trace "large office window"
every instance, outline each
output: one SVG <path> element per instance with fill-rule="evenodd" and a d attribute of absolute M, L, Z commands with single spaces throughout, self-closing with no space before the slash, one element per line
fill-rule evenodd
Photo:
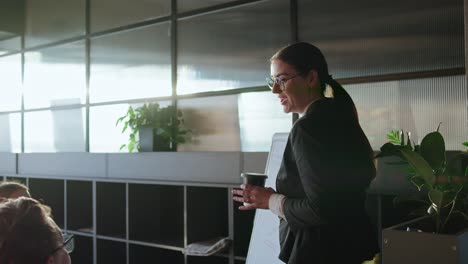
<path fill-rule="evenodd" d="M 314 1 L 298 0 L 299 23 L 298 27 L 300 40 L 315 43 L 323 52 L 328 61 L 331 72 L 336 78 L 344 78 L 437 70 L 464 67 L 464 30 L 463 1 L 453 0 L 406 1 L 402 0 L 390 1 L 361 0 L 355 1 L 342 1 L 336 0 L 324 1 L 318 4 Z"/>
<path fill-rule="evenodd" d="M 32 51 L 25 53 L 24 103 L 26 109 L 35 108 L 60 106 L 85 103 L 86 99 L 85 46 L 83 41 L 39 50 Z"/>
<path fill-rule="evenodd" d="M 177 11 L 180 13 L 188 11 L 192 11 L 196 9 L 210 7 L 217 5 L 232 2 L 235 0 L 199 0 L 195 1 L 191 0 L 178 0 L 177 3 Z"/>
<path fill-rule="evenodd" d="M 129 106 L 139 107 L 146 102 L 156 101 L 175 105 L 183 112 L 186 128 L 193 130 L 191 141 L 178 146 L 178 151 L 268 151 L 273 133 L 287 132 L 292 128 L 293 115 L 283 113 L 275 95 L 271 93 L 264 82 L 270 71 L 269 59 L 279 48 L 298 40 L 313 43 L 324 52 L 331 73 L 351 94 L 359 111 L 361 124 L 375 149 L 385 142 L 385 133 L 392 129 L 411 130 L 415 139 L 440 125 L 449 149 L 460 149 L 460 142 L 466 140 L 468 113 L 465 75 L 464 0 L 397 1 L 393 2 L 362 0 L 347 3 L 337 0 L 321 2 L 298 0 L 296 6 L 285 0 L 240 1 L 228 0 L 134 0 L 40 0 L 0 2 L 0 70 L 2 74 L 0 85 L 0 121 L 2 125 L 0 151 L 51 152 L 66 151 L 118 152 L 121 145 L 128 141 L 128 132 L 122 133 L 122 127 L 115 125 L 117 118 L 124 115 Z"/>
<path fill-rule="evenodd" d="M 25 41 L 26 47 L 31 47 L 46 44 L 52 42 L 59 41 L 75 37 L 83 36 L 85 33 L 85 16 L 86 0 L 43 0 L 39 1 L 35 0 L 26 0 L 26 5 L 25 12 L 26 16 L 25 29 Z"/>
<path fill-rule="evenodd" d="M 269 75 L 269 59 L 278 48 L 285 45 L 290 41 L 289 32 L 289 15 L 287 11 L 289 6 L 288 1 L 274 0 L 239 7 L 180 20 L 178 24 L 178 71 L 177 94 L 185 94 L 209 91 L 216 91 L 258 86 L 265 86 L 265 77 Z"/>
<path fill-rule="evenodd" d="M 254 93 L 244 93 L 240 95 L 238 100 L 239 108 L 239 118 L 241 143 L 242 151 L 270 151 L 273 134 L 282 132 L 285 133 L 289 131 L 292 126 L 292 114 L 285 114 L 277 96 L 272 94 L 271 92 L 258 92 Z"/>
<path fill-rule="evenodd" d="M 10 55 L 12 56 L 0 57 L 0 74 L 1 72 L 0 91 L 1 94 L 0 99 L 0 111 L 21 110 L 21 82 L 21 55 Z"/>
<path fill-rule="evenodd" d="M 26 112 L 24 120 L 25 126 L 25 152 L 81 152 L 85 151 L 85 133 L 86 129 L 85 114 L 84 108 L 75 108 L 77 109 L 57 110 L 53 110 Z"/>
<path fill-rule="evenodd" d="M 0 55 L 21 50 L 21 36 L 23 35 L 24 25 L 24 9 L 25 9 L 23 1 L 1 1 L 0 4 Z"/>
<path fill-rule="evenodd" d="M 172 92 L 171 83 L 170 47 L 169 30 L 169 23 L 163 23 L 134 30 L 126 31 L 97 38 L 91 40 L 91 63 L 90 86 L 90 102 L 94 103 L 99 102 L 146 98 L 161 96 L 170 96 Z"/>
<path fill-rule="evenodd" d="M 126 114 L 129 104 L 112 104 L 114 105 L 99 106 L 90 108 L 90 127 L 94 127 L 90 131 L 90 152 L 118 152 L 122 144 L 126 144 L 128 140 L 130 132 L 128 128 L 126 132 L 122 132 L 123 128 L 122 124 L 119 127 L 116 123 L 117 119 Z M 133 107 L 138 107 L 139 105 L 133 105 Z"/>
<path fill-rule="evenodd" d="M 466 122 L 468 115 L 466 110 L 468 93 L 464 74 L 456 76 L 394 81 L 350 85 L 344 86 L 353 98 L 356 104 L 361 124 L 374 149 L 378 149 L 387 141 L 386 134 L 392 130 L 399 130 L 410 131 L 413 139 L 417 144 L 421 142 L 423 136 L 436 130 L 440 123 L 440 131 L 445 139 L 446 148 L 452 150 L 463 150 L 462 142 L 466 141 L 468 130 Z"/>
<path fill-rule="evenodd" d="M 237 100 L 237 95 L 229 95 L 227 96 L 218 96 L 202 98 L 186 99 L 179 100 L 178 105 L 182 112 L 185 120 L 185 126 L 192 130 L 191 141 L 185 144 L 179 146 L 179 150 L 186 151 L 240 151 L 241 147 L 239 133 L 238 107 Z"/>
<path fill-rule="evenodd" d="M 123 132 L 124 125 L 122 123 L 117 124 L 117 120 L 126 114 L 130 106 L 135 109 L 143 105 L 143 103 L 128 103 L 124 104 L 114 104 L 91 107 L 90 110 L 90 127 L 94 128 L 90 130 L 90 152 L 119 152 L 122 145 L 128 143 L 131 130 L 129 127 Z M 161 101 L 157 103 L 162 107 L 170 105 L 170 101 Z M 128 148 L 125 148 L 121 151 L 126 152 Z"/>
<path fill-rule="evenodd" d="M 0 114 L 0 152 L 13 152 L 17 153 L 21 152 L 21 114 L 17 113 L 13 113 L 9 114 Z"/>
<path fill-rule="evenodd" d="M 95 32 L 125 25 L 163 16 L 167 16 L 170 14 L 171 4 L 171 0 L 154 0 L 150 1 L 146 0 L 91 0 L 91 31 Z"/>

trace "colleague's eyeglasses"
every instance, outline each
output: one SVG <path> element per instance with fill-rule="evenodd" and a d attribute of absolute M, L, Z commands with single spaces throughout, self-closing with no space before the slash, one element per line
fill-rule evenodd
<path fill-rule="evenodd" d="M 273 90 L 275 84 L 278 84 L 281 91 L 285 91 L 286 90 L 285 83 L 290 80 L 300 75 L 298 74 L 295 75 L 287 79 L 275 77 L 270 76 L 266 78 L 267 83 L 270 89 Z"/>
<path fill-rule="evenodd" d="M 59 250 L 63 248 L 67 253 L 72 253 L 74 249 L 74 235 L 72 234 L 63 234 L 63 242 L 62 246 L 58 247 L 59 248 L 54 249 L 50 255 L 52 255 L 56 253 Z"/>

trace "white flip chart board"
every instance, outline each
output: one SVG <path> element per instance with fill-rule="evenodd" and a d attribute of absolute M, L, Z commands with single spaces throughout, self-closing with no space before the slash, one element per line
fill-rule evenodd
<path fill-rule="evenodd" d="M 284 263 L 277 258 L 280 252 L 279 237 L 279 218 L 269 210 L 264 210 L 258 209 L 256 212 L 249 248 L 246 261 L 246 264 L 260 264 L 267 263 L 269 264 Z M 268 157 L 265 173 L 268 177 L 265 186 L 275 188 L 276 179 L 282 160 L 284 151 L 288 137 L 288 133 L 278 133 L 273 136 L 271 148 Z"/>

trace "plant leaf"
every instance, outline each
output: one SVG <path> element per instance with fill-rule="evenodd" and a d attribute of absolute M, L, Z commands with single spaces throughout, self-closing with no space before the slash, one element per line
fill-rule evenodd
<path fill-rule="evenodd" d="M 407 162 L 403 160 L 399 161 L 385 161 L 385 164 L 394 165 L 406 165 L 404 164 L 408 165 L 408 162 Z"/>
<path fill-rule="evenodd" d="M 430 190 L 431 189 L 434 187 L 432 187 L 435 181 L 435 176 L 430 165 L 426 162 L 422 156 L 415 152 L 406 148 L 402 148 L 400 151 L 403 156 L 408 162 L 413 169 L 415 170 L 416 174 L 422 177 Z"/>
<path fill-rule="evenodd" d="M 411 139 L 410 134 L 411 136 L 410 132 L 407 132 L 407 144 L 406 144 L 410 149 L 414 149 L 413 148 L 411 144 Z"/>
<path fill-rule="evenodd" d="M 422 177 L 418 176 L 414 176 L 411 178 L 411 182 L 417 187 L 420 192 L 422 188 L 424 186 L 426 182 L 425 181 Z"/>
<path fill-rule="evenodd" d="M 401 131 L 398 133 L 400 133 L 401 143 L 400 145 L 403 146 L 405 145 L 405 136 L 403 130 L 399 130 Z"/>
<path fill-rule="evenodd" d="M 128 127 L 128 122 L 125 122 L 124 126 L 121 133 L 124 133 Z"/>
<path fill-rule="evenodd" d="M 135 145 L 133 141 L 130 141 L 128 144 L 128 148 L 129 152 L 133 152 L 134 148 Z"/>
<path fill-rule="evenodd" d="M 401 157 L 401 153 L 400 151 L 403 147 L 399 145 L 395 145 L 391 143 L 387 142 L 389 143 L 386 143 L 380 148 L 381 152 L 376 155 L 375 158 L 379 158 L 389 156 L 397 156 Z"/>
<path fill-rule="evenodd" d="M 444 198 L 444 193 L 436 189 L 433 189 L 429 191 L 428 196 L 430 200 L 433 204 L 435 209 L 438 211 L 442 208 L 442 202 Z"/>
<path fill-rule="evenodd" d="M 428 134 L 424 137 L 421 143 L 420 148 L 420 155 L 424 158 L 434 171 L 444 171 L 446 161 L 445 150 L 445 143 L 443 137 L 440 133 L 436 131 Z"/>
<path fill-rule="evenodd" d="M 396 130 L 392 130 L 388 135 L 387 133 L 387 138 L 389 141 L 389 142 L 394 144 L 401 145 L 400 135 L 400 131 Z"/>
<path fill-rule="evenodd" d="M 161 128 L 156 128 L 155 130 L 154 128 L 154 133 L 157 135 L 161 135 L 165 133 L 166 132 L 165 129 Z"/>
<path fill-rule="evenodd" d="M 126 119 L 126 115 L 121 117 L 116 121 L 116 125 L 115 123 L 116 127 L 125 117 Z"/>
<path fill-rule="evenodd" d="M 435 209 L 440 210 L 440 209 L 449 205 L 456 201 L 459 191 L 462 189 L 447 191 L 444 192 L 437 189 L 432 189 L 428 194 L 430 201 L 435 205 Z"/>
<path fill-rule="evenodd" d="M 165 107 L 160 107 L 158 103 L 151 103 L 145 102 L 142 106 L 135 108 L 129 106 L 129 107 L 125 116 L 119 118 L 115 124 L 119 124 L 125 121 L 122 133 L 131 129 L 128 142 L 126 145 L 130 152 L 134 150 L 139 150 L 139 141 L 137 135 L 140 128 L 145 127 L 153 128 L 156 132 L 155 135 L 165 139 L 173 138 L 173 144 L 180 142 L 184 142 L 188 140 L 188 136 L 186 130 L 181 129 L 181 125 L 184 121 L 182 112 L 172 105 Z"/>
<path fill-rule="evenodd" d="M 417 176 L 416 172 L 415 171 L 412 167 L 408 167 L 407 166 L 406 171 L 410 176 Z M 407 161 L 406 164 L 408 164 Z"/>

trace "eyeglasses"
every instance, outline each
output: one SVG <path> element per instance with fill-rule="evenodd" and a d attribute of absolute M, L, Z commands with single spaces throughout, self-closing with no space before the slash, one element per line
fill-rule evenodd
<path fill-rule="evenodd" d="M 279 77 L 274 77 L 270 76 L 266 78 L 267 84 L 272 91 L 273 89 L 275 84 L 278 84 L 281 91 L 285 91 L 286 90 L 285 83 L 290 80 L 300 75 L 298 74 L 295 75 L 287 79 L 277 78 Z"/>
<path fill-rule="evenodd" d="M 63 248 L 67 253 L 72 253 L 74 249 L 74 235 L 65 233 L 66 234 L 63 234 L 63 245 L 53 250 L 50 255 L 52 255 L 56 253 L 59 250 Z"/>

